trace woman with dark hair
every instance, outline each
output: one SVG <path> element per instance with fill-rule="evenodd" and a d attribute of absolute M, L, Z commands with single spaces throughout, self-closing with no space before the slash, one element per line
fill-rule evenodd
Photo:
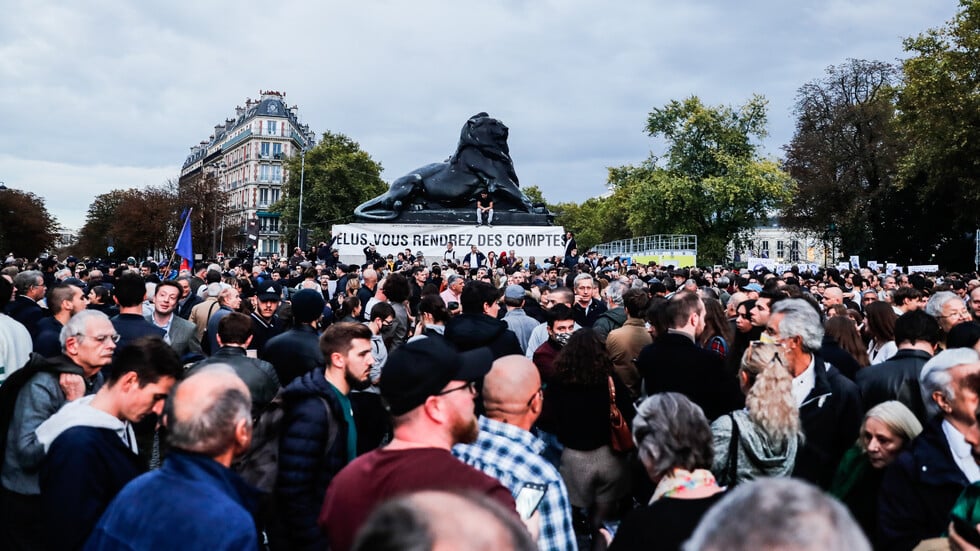
<path fill-rule="evenodd" d="M 708 421 L 700 407 L 681 394 L 668 392 L 651 396 L 641 403 L 634 419 L 633 434 L 638 450 L 639 459 L 655 489 L 649 503 L 630 512 L 620 526 L 610 546 L 610 551 L 657 549 L 662 550 L 680 549 L 683 543 L 694 531 L 702 516 L 726 494 L 710 470 L 713 460 L 712 435 Z"/>
<path fill-rule="evenodd" d="M 705 326 L 699 339 L 700 346 L 718 355 L 723 361 L 726 359 L 733 336 L 732 328 L 725 316 L 724 308 L 719 300 L 715 298 L 701 298 L 705 308 Z"/>
<path fill-rule="evenodd" d="M 869 365 L 867 350 L 856 325 L 850 317 L 835 316 L 826 320 L 824 324 L 825 333 L 824 342 L 824 348 L 835 346 L 848 354 L 855 363 L 848 366 L 849 362 L 842 362 L 838 359 L 827 357 L 828 353 L 824 350 L 824 356 L 847 377 L 853 381 L 858 369 Z"/>
<path fill-rule="evenodd" d="M 345 298 L 339 310 L 337 311 L 336 316 L 340 322 L 361 323 L 358 319 L 362 310 L 361 302 L 356 295 Z"/>
<path fill-rule="evenodd" d="M 560 463 L 560 473 L 566 484 L 574 516 L 580 519 L 587 518 L 588 536 L 593 536 L 603 522 L 617 516 L 619 503 L 630 492 L 628 455 L 615 452 L 611 449 L 610 400 L 610 378 L 615 389 L 616 403 L 627 424 L 631 423 L 635 412 L 628 389 L 613 372 L 612 363 L 603 344 L 592 329 L 582 329 L 573 333 L 556 357 L 554 364 L 556 375 L 549 387 L 546 398 L 551 404 L 556 421 L 555 434 L 564 447 Z"/>
<path fill-rule="evenodd" d="M 390 332 L 385 336 L 390 338 L 389 353 L 402 344 L 407 338 L 412 323 L 408 312 L 408 299 L 411 293 L 408 279 L 401 273 L 391 273 L 385 279 L 382 285 L 384 296 L 395 311 L 395 320 L 390 327 Z"/>
<path fill-rule="evenodd" d="M 750 313 L 756 304 L 756 300 L 748 299 L 739 304 L 736 308 L 735 327 L 735 332 L 731 343 L 730 350 L 726 364 L 729 373 L 734 374 L 738 371 L 743 354 L 747 350 L 749 343 L 759 338 L 764 328 L 760 327 L 754 327 L 751 322 L 751 317 Z"/>
<path fill-rule="evenodd" d="M 444 335 L 445 325 L 450 319 L 450 313 L 441 297 L 437 294 L 428 294 L 423 296 L 419 303 L 419 318 L 414 333 L 413 339 L 420 336 L 430 336 L 434 334 Z"/>
<path fill-rule="evenodd" d="M 867 354 L 869 358 L 869 365 L 881 363 L 891 358 L 898 350 L 895 341 L 894 327 L 898 317 L 891 305 L 882 301 L 875 301 L 865 305 L 865 315 L 864 334 L 870 338 L 867 347 Z"/>

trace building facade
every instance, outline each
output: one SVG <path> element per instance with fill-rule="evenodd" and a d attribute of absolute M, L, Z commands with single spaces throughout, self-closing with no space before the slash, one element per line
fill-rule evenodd
<path fill-rule="evenodd" d="M 777 264 L 816 264 L 822 267 L 830 253 L 824 248 L 829 245 L 816 236 L 799 232 L 795 232 L 779 226 L 759 226 L 754 229 L 749 240 L 741 250 L 736 250 L 733 244 L 729 244 L 729 252 L 736 262 L 744 262 L 749 258 L 762 258 L 775 260 Z"/>
<path fill-rule="evenodd" d="M 296 105 L 289 107 L 285 102 L 285 93 L 274 91 L 263 91 L 258 99 L 246 98 L 245 107 L 236 107 L 234 116 L 215 126 L 213 134 L 193 147 L 182 168 L 179 185 L 198 179 L 217 177 L 221 191 L 227 194 L 228 210 L 224 223 L 217 227 L 233 229 L 228 236 L 222 231 L 216 246 L 218 250 L 238 250 L 254 244 L 257 254 L 265 256 L 275 253 L 285 255 L 288 247 L 283 238 L 279 213 L 271 212 L 268 208 L 282 197 L 282 187 L 287 178 L 285 160 L 312 147 L 315 142 L 315 133 L 306 125 L 299 122 Z"/>

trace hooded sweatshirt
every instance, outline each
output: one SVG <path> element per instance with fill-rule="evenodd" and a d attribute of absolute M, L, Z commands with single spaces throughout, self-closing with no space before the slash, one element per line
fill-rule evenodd
<path fill-rule="evenodd" d="M 726 484 L 730 486 L 760 477 L 782 477 L 789 476 L 794 468 L 797 451 L 802 437 L 802 432 L 798 437 L 785 440 L 776 440 L 752 421 L 747 410 L 743 409 L 721 416 L 712 423 L 714 458 L 712 470 L 720 484 Z M 731 480 L 728 473 L 729 455 L 733 417 L 739 428 L 739 438 L 735 480 Z"/>
<path fill-rule="evenodd" d="M 506 323 L 484 314 L 469 314 L 465 313 L 454 317 L 447 323 L 444 335 L 459 351 L 467 351 L 486 346 L 490 348 L 495 359 L 506 355 L 515 354 L 522 355 L 523 351 L 515 333 L 511 331 Z"/>
<path fill-rule="evenodd" d="M 56 413 L 40 425 L 36 430 L 37 441 L 43 446 L 45 454 L 49 450 L 52 442 L 63 432 L 72 427 L 83 426 L 113 430 L 120 438 L 134 453 L 138 453 L 135 435 L 131 424 L 90 405 L 95 396 L 88 395 L 66 404 Z"/>

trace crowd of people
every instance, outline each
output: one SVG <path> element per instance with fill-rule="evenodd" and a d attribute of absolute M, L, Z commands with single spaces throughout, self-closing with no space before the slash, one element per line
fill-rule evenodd
<path fill-rule="evenodd" d="M 242 255 L 172 270 L 167 262 L 8 257 L 0 273 L 0 547 L 7 549 L 432 549 L 855 549 L 972 548 L 979 540 L 980 465 L 980 279 L 974 273 L 904 274 L 872 269 L 797 271 L 676 268 L 579 253 L 569 232 L 565 254 L 538 260 L 507 251 L 458 250 L 450 243 L 440 259 L 407 250 L 385 254 L 365 246 L 363 261 L 345 264 L 327 243 L 286 257 Z"/>

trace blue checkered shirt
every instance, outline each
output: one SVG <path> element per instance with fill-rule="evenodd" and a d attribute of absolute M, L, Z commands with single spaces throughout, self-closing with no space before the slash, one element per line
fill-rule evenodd
<path fill-rule="evenodd" d="M 548 485 L 543 499 L 538 508 L 540 515 L 540 533 L 537 541 L 539 550 L 576 550 L 577 546 L 571 518 L 571 507 L 564 482 L 556 469 L 540 455 L 546 444 L 531 433 L 518 427 L 480 416 L 479 421 L 480 434 L 475 444 L 460 444 L 453 447 L 453 454 L 466 463 L 499 480 L 516 497 L 521 487 L 528 482 Z"/>

